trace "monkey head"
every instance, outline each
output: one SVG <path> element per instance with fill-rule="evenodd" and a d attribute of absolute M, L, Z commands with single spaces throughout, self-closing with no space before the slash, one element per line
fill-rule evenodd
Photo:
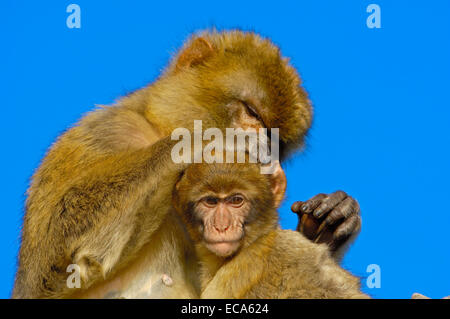
<path fill-rule="evenodd" d="M 182 218 L 194 242 L 203 245 L 210 251 L 220 257 L 228 257 L 233 255 L 242 247 L 248 246 L 255 240 L 278 226 L 278 214 L 276 210 L 284 196 L 286 185 L 286 177 L 278 162 L 272 175 L 261 174 L 259 164 L 244 163 L 224 164 L 193 164 L 189 167 L 176 185 L 173 198 L 175 208 Z"/>
<path fill-rule="evenodd" d="M 311 124 L 312 118 L 312 107 L 305 91 L 301 86 L 301 80 L 297 72 L 290 64 L 287 58 L 282 57 L 279 48 L 270 41 L 252 32 L 234 31 L 222 32 L 204 32 L 192 37 L 174 58 L 161 80 L 170 79 L 169 84 L 178 90 L 172 96 L 179 96 L 181 101 L 172 101 L 178 105 L 186 104 L 186 108 L 208 111 L 194 114 L 212 115 L 211 125 L 220 124 L 224 127 L 237 128 L 279 128 L 280 148 L 280 155 L 283 159 L 290 151 L 303 146 L 303 139 Z M 203 117 L 204 121 L 208 127 L 208 120 Z"/>

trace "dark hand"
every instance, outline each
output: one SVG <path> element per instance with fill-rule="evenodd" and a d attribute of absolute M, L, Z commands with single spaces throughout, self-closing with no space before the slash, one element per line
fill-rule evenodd
<path fill-rule="evenodd" d="M 294 203 L 291 208 L 294 213 L 298 214 L 299 222 L 297 230 L 311 240 L 317 243 L 326 243 L 330 248 L 333 253 L 337 251 L 344 246 L 350 239 L 355 237 L 359 232 L 361 227 L 360 208 L 357 201 L 342 191 L 337 191 L 329 195 L 323 194 L 319 194 L 304 202 L 299 201 Z"/>

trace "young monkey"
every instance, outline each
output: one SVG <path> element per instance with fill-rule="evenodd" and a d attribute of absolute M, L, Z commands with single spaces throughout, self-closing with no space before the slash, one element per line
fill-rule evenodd
<path fill-rule="evenodd" d="M 176 185 L 173 198 L 175 208 L 182 218 L 195 245 L 200 265 L 201 298 L 368 298 L 360 289 L 359 279 L 343 269 L 331 258 L 326 245 L 315 244 L 298 232 L 279 229 L 277 210 L 284 196 L 286 187 L 286 177 L 278 162 L 272 175 L 264 175 L 260 173 L 260 165 L 248 163 L 234 164 L 210 164 L 200 163 L 189 167 Z"/>

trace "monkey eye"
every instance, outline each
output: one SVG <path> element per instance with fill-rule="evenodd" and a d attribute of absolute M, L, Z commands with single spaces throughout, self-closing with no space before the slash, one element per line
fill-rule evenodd
<path fill-rule="evenodd" d="M 212 197 L 213 196 L 209 196 L 204 198 L 203 197 L 202 201 L 205 205 L 209 207 L 213 207 L 217 205 L 218 203 L 218 198 Z"/>
<path fill-rule="evenodd" d="M 229 204 L 235 207 L 239 207 L 243 205 L 244 201 L 244 199 L 242 195 L 240 195 L 236 194 L 238 195 L 233 195 L 227 198 L 226 201 Z"/>
<path fill-rule="evenodd" d="M 262 120 L 260 116 L 257 112 L 254 107 L 250 106 L 247 102 L 243 101 L 242 102 L 246 108 L 246 109 L 250 116 L 254 117 L 259 120 L 262 121 Z"/>

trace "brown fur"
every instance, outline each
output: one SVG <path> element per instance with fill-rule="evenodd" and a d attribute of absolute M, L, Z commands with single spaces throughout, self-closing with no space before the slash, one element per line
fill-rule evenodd
<path fill-rule="evenodd" d="M 174 184 L 185 165 L 174 164 L 170 157 L 170 151 L 175 142 L 170 140 L 170 134 L 177 126 L 192 129 L 194 119 L 203 121 L 203 128 L 247 127 L 255 125 L 280 128 L 281 155 L 285 156 L 292 150 L 300 147 L 311 122 L 312 110 L 297 73 L 270 41 L 250 32 L 231 31 L 227 32 L 206 32 L 191 38 L 156 82 L 122 99 L 112 106 L 104 106 L 87 114 L 53 144 L 34 175 L 28 191 L 17 274 L 13 294 L 13 298 L 50 298 L 69 297 L 74 295 L 91 296 L 89 288 L 94 287 L 103 294 L 111 282 L 121 282 L 114 287 L 128 291 L 150 273 L 161 274 L 162 270 L 181 281 L 178 285 L 185 286 L 165 295 L 178 296 L 178 290 L 195 291 L 185 260 L 190 250 L 188 241 L 174 247 L 171 253 L 164 252 L 163 243 L 151 245 L 166 235 L 178 241 L 183 235 L 177 227 L 162 226 L 164 220 L 170 216 L 170 195 Z M 69 264 L 79 264 L 82 271 L 82 289 L 78 290 L 66 288 L 66 269 Z M 242 102 L 251 104 L 259 113 L 260 119 L 251 118 Z M 127 269 L 140 269 L 125 278 L 120 277 Z M 170 261 L 173 255 L 179 257 L 175 265 Z M 155 235 L 164 228 L 164 236 Z M 139 296 L 128 293 L 129 298 Z M 158 262 L 145 265 L 150 260 Z M 160 264 L 168 264 L 161 270 Z M 150 292 L 147 297 L 156 296 Z"/>
<path fill-rule="evenodd" d="M 188 168 L 176 188 L 174 195 L 174 206 L 186 224 L 189 232 L 195 243 L 197 253 L 200 264 L 201 298 L 368 298 L 360 290 L 359 279 L 339 267 L 330 254 L 326 245 L 318 245 L 313 243 L 298 232 L 279 229 L 277 208 L 278 202 L 275 198 L 284 193 L 285 180 L 279 180 L 281 176 L 260 175 L 259 164 L 194 164 Z M 238 251 L 230 257 L 221 257 L 216 255 L 206 247 L 203 237 L 203 228 L 198 225 L 202 222 L 195 218 L 198 202 L 206 195 L 210 196 L 211 193 L 226 196 L 237 193 L 242 194 L 251 204 L 251 213 L 244 224 L 245 236 Z"/>

